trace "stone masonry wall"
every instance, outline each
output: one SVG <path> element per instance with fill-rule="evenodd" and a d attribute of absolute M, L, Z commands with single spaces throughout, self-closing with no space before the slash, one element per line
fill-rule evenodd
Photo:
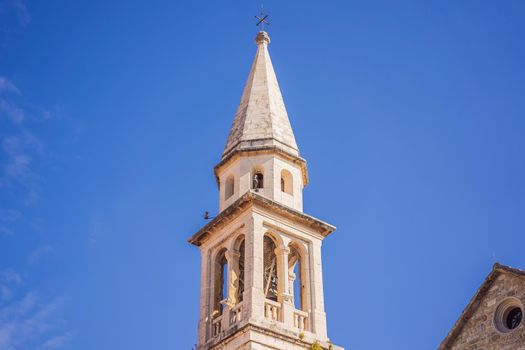
<path fill-rule="evenodd" d="M 502 333 L 497 330 L 494 322 L 496 309 L 501 302 L 509 297 L 514 297 L 521 301 L 522 305 L 525 305 L 525 278 L 508 273 L 501 273 L 492 284 L 484 298 L 470 320 L 467 321 L 460 333 L 452 344 L 447 350 L 525 350 L 525 320 L 515 329 L 508 333 Z"/>

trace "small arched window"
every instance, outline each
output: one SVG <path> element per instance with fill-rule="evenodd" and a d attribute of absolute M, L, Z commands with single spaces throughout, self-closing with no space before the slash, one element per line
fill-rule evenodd
<path fill-rule="evenodd" d="M 226 179 L 225 188 L 225 199 L 227 199 L 231 197 L 234 193 L 234 177 L 235 176 L 231 175 Z"/>
<path fill-rule="evenodd" d="M 281 172 L 281 191 L 291 195 L 293 195 L 293 178 L 291 173 L 287 170 L 283 169 Z"/>
<path fill-rule="evenodd" d="M 264 186 L 264 177 L 262 173 L 263 172 L 258 171 L 254 174 L 252 184 L 252 189 L 258 190 L 256 189 L 262 189 Z"/>
<path fill-rule="evenodd" d="M 214 302 L 213 317 L 219 316 L 223 314 L 224 308 L 224 302 L 227 298 L 227 287 L 228 275 L 227 277 L 228 266 L 226 256 L 226 250 L 224 249 L 218 253 L 215 260 L 214 283 Z"/>

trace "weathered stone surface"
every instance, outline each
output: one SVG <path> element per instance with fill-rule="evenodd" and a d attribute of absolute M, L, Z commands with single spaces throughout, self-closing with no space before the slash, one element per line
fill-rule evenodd
<path fill-rule="evenodd" d="M 334 231 L 335 227 L 302 212 L 303 206 L 302 191 L 308 180 L 305 160 L 300 157 L 267 50 L 269 38 L 264 31 L 257 35 L 258 50 L 221 162 L 214 168 L 220 191 L 220 211 L 213 219 L 190 238 L 189 242 L 199 247 L 201 254 L 201 283 L 198 349 L 247 350 L 251 349 L 268 350 L 309 350 L 316 341 L 326 349 L 343 350 L 329 343 L 327 332 L 322 273 L 321 241 Z"/>
<path fill-rule="evenodd" d="M 298 156 L 299 152 L 274 70 L 267 48 L 270 41 L 267 32 L 260 32 L 256 38 L 258 49 L 232 125 L 223 154 L 223 158 L 237 151 L 250 150 L 271 146 L 277 147 L 294 156 Z"/>
<path fill-rule="evenodd" d="M 501 304 L 508 299 L 523 309 L 525 302 L 525 271 L 508 267 L 500 264 L 495 264 L 493 270 L 486 279 L 477 292 L 441 345 L 438 350 L 525 350 L 525 319 L 519 326 L 513 330 L 502 331 L 498 329 L 496 313 Z"/>

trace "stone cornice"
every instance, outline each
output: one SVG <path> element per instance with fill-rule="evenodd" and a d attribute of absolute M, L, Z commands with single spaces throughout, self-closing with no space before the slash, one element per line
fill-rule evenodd
<path fill-rule="evenodd" d="M 312 342 L 310 341 L 303 340 L 291 334 L 287 334 L 277 329 L 269 329 L 263 326 L 256 324 L 252 322 L 249 322 L 244 325 L 224 338 L 217 342 L 210 345 L 209 348 L 211 350 L 216 350 L 223 349 L 225 344 L 229 342 L 234 338 L 244 334 L 250 331 L 254 331 L 269 336 L 294 344 L 296 344 L 305 348 L 309 348 L 312 346 Z M 342 348 L 333 344 L 329 342 L 325 343 L 323 341 L 323 349 L 327 349 L 331 348 L 335 350 L 342 350 Z"/>
<path fill-rule="evenodd" d="M 220 213 L 213 219 L 188 239 L 188 242 L 199 247 L 215 231 L 221 228 L 239 216 L 244 211 L 253 206 L 257 206 L 271 210 L 276 213 L 315 230 L 325 238 L 336 229 L 334 226 L 309 215 L 303 213 L 278 203 L 253 192 L 249 191 L 242 196 L 231 205 Z"/>

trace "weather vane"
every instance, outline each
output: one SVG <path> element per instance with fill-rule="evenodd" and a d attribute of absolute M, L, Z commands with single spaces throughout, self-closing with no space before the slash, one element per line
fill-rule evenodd
<path fill-rule="evenodd" d="M 261 30 L 264 31 L 264 26 L 266 25 L 270 25 L 270 23 L 266 20 L 269 16 L 269 15 L 264 13 L 262 4 L 261 7 L 261 11 L 259 15 L 257 16 L 256 14 L 255 18 L 259 21 L 256 23 L 256 27 L 257 26 L 261 25 Z"/>

